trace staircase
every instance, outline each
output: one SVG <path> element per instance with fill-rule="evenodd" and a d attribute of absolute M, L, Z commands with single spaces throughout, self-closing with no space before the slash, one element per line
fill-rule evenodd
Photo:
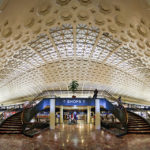
<path fill-rule="evenodd" d="M 23 112 L 18 112 L 20 113 L 17 113 L 13 115 L 5 120 L 3 122 L 0 126 L 0 134 L 17 134 L 22 133 L 22 129 L 21 114 Z"/>
<path fill-rule="evenodd" d="M 150 126 L 149 124 L 145 119 L 138 115 L 128 111 L 128 128 L 127 126 L 128 130 L 128 133 L 135 134 L 150 134 Z"/>

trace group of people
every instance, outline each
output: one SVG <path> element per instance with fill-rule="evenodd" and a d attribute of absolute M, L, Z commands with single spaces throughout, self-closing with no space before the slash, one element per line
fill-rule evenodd
<path fill-rule="evenodd" d="M 72 123 L 76 124 L 77 122 L 77 112 L 76 111 L 71 113 L 70 112 L 67 116 L 68 121 L 69 119 L 69 124 L 74 124 Z"/>

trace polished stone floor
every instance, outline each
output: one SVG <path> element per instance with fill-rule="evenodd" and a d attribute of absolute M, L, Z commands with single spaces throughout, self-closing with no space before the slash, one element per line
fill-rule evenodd
<path fill-rule="evenodd" d="M 55 130 L 51 130 L 47 129 L 42 132 L 42 133 L 38 135 L 33 138 L 26 137 L 23 135 L 0 135 L 0 150 L 150 150 L 150 135 L 127 135 L 123 137 L 119 138 L 112 135 L 106 131 L 102 130 L 101 131 L 95 130 L 93 125 L 85 125 L 81 124 L 83 125 L 63 125 L 57 126 Z"/>

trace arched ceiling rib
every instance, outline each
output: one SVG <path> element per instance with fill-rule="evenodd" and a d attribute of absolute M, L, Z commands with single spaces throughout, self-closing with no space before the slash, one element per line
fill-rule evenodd
<path fill-rule="evenodd" d="M 146 1 L 135 0 L 136 4 L 133 6 L 130 1 L 116 0 L 113 1 L 107 0 L 35 0 L 31 1 L 27 0 L 16 0 L 12 1 L 8 0 L 1 8 L 0 19 L 0 101 L 3 101 L 36 94 L 44 90 L 51 89 L 67 89 L 67 86 L 71 80 L 77 80 L 80 84 L 80 89 L 92 89 L 96 88 L 101 89 L 105 88 L 113 93 L 126 95 L 135 98 L 150 100 L 150 88 L 149 84 L 150 80 L 150 58 L 150 23 L 148 19 L 150 17 L 150 13 L 147 9 Z M 15 18 L 16 22 L 13 21 Z"/>

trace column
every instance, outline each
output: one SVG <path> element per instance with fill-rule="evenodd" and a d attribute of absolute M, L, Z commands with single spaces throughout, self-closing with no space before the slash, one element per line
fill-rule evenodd
<path fill-rule="evenodd" d="M 101 128 L 101 124 L 100 113 L 100 99 L 96 99 L 95 102 L 95 129 L 100 129 Z"/>
<path fill-rule="evenodd" d="M 60 106 L 60 124 L 63 124 L 63 106 Z"/>
<path fill-rule="evenodd" d="M 91 106 L 87 106 L 87 123 L 90 124 L 91 116 Z"/>
<path fill-rule="evenodd" d="M 55 99 L 51 98 L 53 99 L 50 99 L 50 129 L 55 129 Z"/>

